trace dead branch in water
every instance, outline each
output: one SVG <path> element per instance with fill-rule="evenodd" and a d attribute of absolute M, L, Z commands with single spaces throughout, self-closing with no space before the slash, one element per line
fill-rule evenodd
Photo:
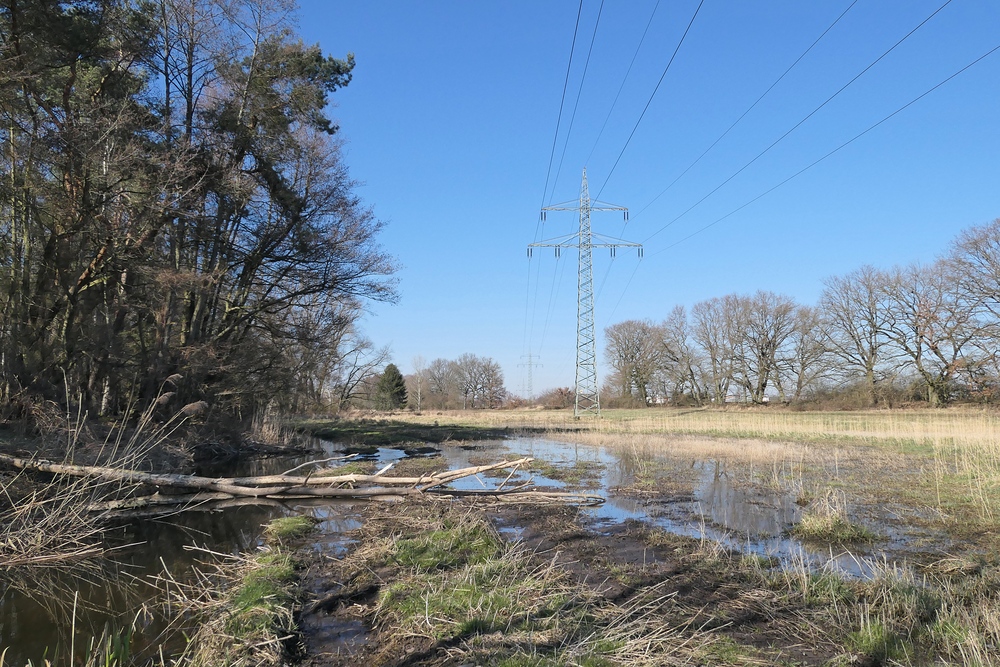
<path fill-rule="evenodd" d="M 519 467 L 531 462 L 532 458 L 526 458 L 423 475 L 419 477 L 394 477 L 386 475 L 388 467 L 372 475 L 350 474 L 333 476 L 311 475 L 299 476 L 285 474 L 251 477 L 215 478 L 177 474 L 159 474 L 123 469 L 62 464 L 45 461 L 24 459 L 0 454 L 0 463 L 20 469 L 149 485 L 163 488 L 187 490 L 191 492 L 173 495 L 157 493 L 151 496 L 132 498 L 94 505 L 94 509 L 123 511 L 136 510 L 157 506 L 210 502 L 240 498 L 272 500 L 315 498 L 372 499 L 402 498 L 430 493 L 451 496 L 482 496 L 520 502 L 565 502 L 591 505 L 603 502 L 603 498 L 587 494 L 542 492 L 527 490 L 529 483 L 503 488 L 510 476 L 497 488 L 471 491 L 450 489 L 446 485 L 457 480 L 493 470 Z"/>

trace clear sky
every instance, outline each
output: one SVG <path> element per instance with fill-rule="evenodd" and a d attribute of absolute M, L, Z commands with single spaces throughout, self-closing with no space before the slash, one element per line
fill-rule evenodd
<path fill-rule="evenodd" d="M 663 73 L 700 0 L 584 0 L 551 171 L 549 166 L 580 0 L 431 1 L 307 0 L 301 3 L 299 32 L 332 55 L 356 54 L 353 82 L 334 96 L 347 160 L 362 197 L 388 225 L 381 239 L 400 264 L 400 303 L 373 306 L 362 327 L 377 345 L 390 344 L 394 361 L 407 374 L 417 354 L 428 360 L 470 352 L 500 361 L 510 390 L 524 390 L 523 354 L 535 354 L 534 392 L 574 383 L 576 312 L 576 252 L 537 251 L 527 259 L 527 243 L 570 233 L 579 225 L 573 213 L 552 214 L 539 226 L 539 206 L 578 198 L 582 168 L 587 168 L 592 196 L 631 209 L 625 228 L 620 214 L 594 213 L 594 231 L 645 243 L 645 256 L 596 249 L 594 263 L 599 361 L 605 325 L 632 318 L 663 319 L 673 307 L 727 294 L 771 290 L 812 305 L 826 277 L 844 274 L 866 263 L 884 267 L 933 260 L 962 229 L 1000 218 L 1000 50 L 992 54 L 825 160 L 717 223 L 720 218 L 743 206 L 1000 45 L 1000 4 L 992 0 L 954 0 L 820 109 L 816 109 L 944 4 L 944 0 L 704 1 L 670 68 Z M 843 17 L 718 144 L 678 180 L 680 175 L 733 124 L 842 13 Z M 788 135 L 728 182 L 723 183 L 790 130 Z"/>

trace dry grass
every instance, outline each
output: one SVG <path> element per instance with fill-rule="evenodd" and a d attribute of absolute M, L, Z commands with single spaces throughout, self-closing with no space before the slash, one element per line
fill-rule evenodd
<path fill-rule="evenodd" d="M 1000 610 L 995 593 L 1000 576 L 997 563 L 950 558 L 917 569 L 885 560 L 857 558 L 872 575 L 864 581 L 824 569 L 813 571 L 802 559 L 779 571 L 757 569 L 761 583 L 780 594 L 781 605 L 803 605 L 801 613 L 804 622 L 826 637 L 837 637 L 843 653 L 837 665 L 857 664 L 854 656 L 864 655 L 875 665 L 927 665 L 950 664 L 974 667 L 995 667 L 1000 664 Z"/>
<path fill-rule="evenodd" d="M 574 419 L 571 411 L 516 410 L 512 411 L 450 411 L 416 415 L 405 413 L 390 415 L 387 419 L 417 423 L 539 429 L 550 432 L 564 431 L 576 433 L 701 435 L 731 438 L 878 445 L 896 444 L 905 447 L 921 447 L 927 451 L 936 446 L 957 446 L 1000 458 L 1000 413 L 967 409 L 836 412 L 803 412 L 768 409 L 704 409 L 687 409 L 605 410 L 601 419 Z"/>
<path fill-rule="evenodd" d="M 102 556 L 103 529 L 110 516 L 108 511 L 99 509 L 103 500 L 122 497 L 131 493 L 137 485 L 89 478 L 56 478 L 50 482 L 40 484 L 25 471 L 5 481 L 0 477 L 0 560 L 7 568 L 54 566 L 81 559 Z M 87 414 L 68 415 L 61 433 L 65 436 L 64 461 L 71 464 L 83 448 L 88 448 L 87 463 L 111 468 L 142 469 L 151 452 L 165 445 L 188 418 L 183 410 L 161 424 L 153 419 L 158 404 L 153 403 L 132 422 L 130 412 L 110 429 L 102 442 L 86 444 L 84 435 Z M 25 489 L 32 490 L 18 498 L 10 489 Z"/>
<path fill-rule="evenodd" d="M 848 516 L 846 495 L 841 491 L 829 490 L 824 496 L 812 501 L 799 522 L 792 530 L 792 534 L 805 542 L 817 542 L 843 545 L 847 544 L 871 542 L 878 536 L 865 526 L 854 522 Z"/>
<path fill-rule="evenodd" d="M 95 497 L 100 495 L 102 485 L 86 479 L 65 482 L 52 483 L 24 498 L 8 498 L 9 506 L 0 516 L 0 561 L 7 568 L 62 566 L 70 562 L 102 555 L 103 517 L 88 511 L 87 506 Z"/>

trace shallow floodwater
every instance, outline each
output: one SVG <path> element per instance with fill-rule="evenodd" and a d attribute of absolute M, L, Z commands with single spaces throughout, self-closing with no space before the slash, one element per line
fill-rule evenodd
<path fill-rule="evenodd" d="M 203 550 L 232 554 L 255 550 L 261 543 L 262 526 L 277 516 L 306 513 L 320 520 L 312 548 L 336 558 L 342 555 L 352 544 L 346 534 L 360 526 L 362 502 L 315 500 L 259 505 L 241 505 L 208 511 L 187 511 L 163 518 L 138 520 L 108 532 L 108 546 L 117 548 L 113 560 L 98 568 L 37 573 L 0 572 L 0 652 L 6 648 L 5 664 L 19 667 L 31 659 L 37 666 L 45 657 L 63 663 L 73 643 L 77 659 L 84 655 L 89 639 L 107 629 L 136 628 L 132 638 L 133 657 L 154 656 L 161 646 L 167 654 L 182 647 L 182 636 L 169 626 L 152 580 L 166 569 L 178 580 L 188 580 L 199 561 L 211 560 Z M 644 521 L 674 533 L 715 542 L 727 548 L 758 555 L 866 576 L 870 571 L 863 558 L 812 548 L 786 536 L 789 528 L 798 520 L 800 509 L 789 494 L 748 489 L 734 482 L 723 463 L 710 460 L 690 462 L 695 480 L 690 494 L 650 501 L 615 495 L 613 489 L 634 483 L 636 462 L 601 448 L 530 438 L 410 448 L 351 448 L 339 443 L 319 441 L 321 451 L 311 458 L 322 459 L 350 453 L 383 465 L 412 456 L 441 458 L 441 468 L 455 469 L 480 464 L 484 455 L 530 456 L 553 465 L 594 471 L 583 478 L 584 489 L 607 497 L 605 504 L 583 510 L 592 517 L 597 530 L 630 519 Z M 235 467 L 199 470 L 201 474 L 234 475 L 261 475 L 285 471 L 309 460 L 301 456 L 243 462 Z M 322 629 L 332 641 L 345 645 L 365 641 L 362 628 L 337 626 Z M 537 487 L 564 488 L 565 483 L 522 470 L 513 475 L 509 483 L 532 480 Z M 452 483 L 458 489 L 494 488 L 503 478 L 474 476 Z M 502 531 L 514 540 L 518 535 L 516 525 Z"/>

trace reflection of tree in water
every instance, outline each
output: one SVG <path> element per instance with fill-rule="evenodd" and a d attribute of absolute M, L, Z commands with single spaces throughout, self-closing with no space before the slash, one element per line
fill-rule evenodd
<path fill-rule="evenodd" d="M 0 645 L 7 647 L 6 661 L 13 665 L 25 664 L 30 660 L 38 663 L 44 657 L 56 664 L 68 660 L 70 647 L 75 644 L 77 660 L 83 657 L 93 638 L 134 627 L 142 632 L 151 625 L 152 636 L 159 634 L 161 628 L 156 626 L 152 609 L 159 604 L 157 588 L 136 578 L 130 567 L 110 560 L 83 562 L 57 568 L 21 568 L 5 569 L 0 575 Z M 143 650 L 142 640 L 135 642 L 138 654 Z M 72 634 L 75 628 L 75 643 Z"/>
<path fill-rule="evenodd" d="M 183 639 L 170 624 L 172 619 L 165 606 L 166 598 L 153 579 L 168 569 L 172 577 L 182 581 L 192 580 L 202 554 L 184 548 L 195 545 L 231 555 L 251 550 L 258 546 L 263 525 L 275 516 L 289 513 L 287 508 L 249 505 L 218 511 L 190 511 L 164 519 L 136 521 L 107 530 L 105 548 L 109 557 L 68 564 L 62 567 L 5 569 L 0 576 L 0 646 L 10 647 L 5 658 L 8 664 L 19 665 L 31 660 L 38 664 L 44 657 L 59 664 L 74 643 L 78 659 L 83 656 L 93 637 L 134 629 L 131 639 L 132 656 L 138 659 L 154 657 L 161 643 L 167 651 L 183 649 Z M 74 642 L 71 633 L 74 626 L 77 634 Z"/>
<path fill-rule="evenodd" d="M 703 514 L 717 524 L 730 530 L 745 534 L 775 536 L 780 534 L 798 518 L 799 510 L 793 499 L 780 492 L 770 493 L 755 489 L 748 489 L 735 484 L 726 469 L 725 464 L 719 461 L 707 461 L 698 465 L 702 471 L 702 478 L 696 490 Z"/>

